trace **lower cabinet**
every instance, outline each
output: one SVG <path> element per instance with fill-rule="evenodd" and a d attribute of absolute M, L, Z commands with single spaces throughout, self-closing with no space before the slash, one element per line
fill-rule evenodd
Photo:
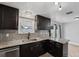
<path fill-rule="evenodd" d="M 21 45 L 20 48 L 20 57 L 30 57 L 32 55 L 31 50 L 29 44 L 24 44 L 26 45 Z"/>
<path fill-rule="evenodd" d="M 52 56 L 57 57 L 67 57 L 68 55 L 68 43 L 62 44 L 58 42 L 51 40 L 45 40 L 37 42 L 26 44 L 24 44 L 19 46 L 13 47 L 2 49 L 0 51 L 0 57 L 19 57 L 17 56 L 24 57 L 38 57 L 46 53 L 47 52 L 51 54 Z"/>
<path fill-rule="evenodd" d="M 55 45 L 56 52 L 55 56 L 58 57 L 63 57 L 63 44 L 56 42 Z"/>
<path fill-rule="evenodd" d="M 53 56 L 57 55 L 56 54 L 55 42 L 54 41 L 50 41 L 48 46 L 49 48 L 48 52 Z"/>
<path fill-rule="evenodd" d="M 39 56 L 45 53 L 45 50 L 44 50 L 41 42 L 38 42 L 37 44 L 31 47 L 31 50 L 33 54 L 33 56 Z"/>
<path fill-rule="evenodd" d="M 62 44 L 58 42 L 51 40 L 43 40 L 43 41 L 31 43 L 22 45 L 20 45 L 20 57 L 37 57 L 47 52 L 51 54 L 52 56 L 57 57 L 67 57 L 68 53 L 68 43 L 64 44 Z"/>
<path fill-rule="evenodd" d="M 49 48 L 49 40 L 43 40 L 42 42 L 42 46 L 45 52 L 48 52 Z"/>
<path fill-rule="evenodd" d="M 68 43 L 64 44 L 60 44 L 62 43 L 56 42 L 51 40 L 49 44 L 49 51 L 48 51 L 52 56 L 57 57 L 67 57 L 68 55 Z"/>
<path fill-rule="evenodd" d="M 36 43 L 32 43 L 23 45 L 20 46 L 20 56 L 23 57 L 36 57 L 41 55 L 45 53 L 47 51 L 44 50 L 41 42 L 34 42 Z"/>

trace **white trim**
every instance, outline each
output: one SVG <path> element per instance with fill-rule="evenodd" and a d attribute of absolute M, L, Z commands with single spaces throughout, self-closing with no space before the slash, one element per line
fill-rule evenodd
<path fill-rule="evenodd" d="M 70 41 L 69 44 L 79 46 L 79 43 Z"/>

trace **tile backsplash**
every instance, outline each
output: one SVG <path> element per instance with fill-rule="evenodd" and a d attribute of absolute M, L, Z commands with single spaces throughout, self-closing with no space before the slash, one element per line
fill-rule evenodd
<path fill-rule="evenodd" d="M 16 30 L 0 30 L 0 42 L 5 41 L 9 41 L 22 39 L 27 39 L 27 34 L 18 34 L 18 31 Z M 34 38 L 37 37 L 45 38 L 49 37 L 48 31 L 39 31 L 35 33 L 31 33 L 31 36 L 29 36 Z"/>

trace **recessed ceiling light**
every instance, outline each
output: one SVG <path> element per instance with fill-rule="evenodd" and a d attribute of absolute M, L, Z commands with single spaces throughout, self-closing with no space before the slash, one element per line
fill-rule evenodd
<path fill-rule="evenodd" d="M 58 8 L 59 11 L 62 10 L 62 7 L 60 2 L 55 2 L 55 4 Z"/>
<path fill-rule="evenodd" d="M 59 7 L 59 10 L 62 10 L 61 4 Z"/>
<path fill-rule="evenodd" d="M 76 17 L 73 19 L 78 20 L 79 20 L 79 17 Z"/>
<path fill-rule="evenodd" d="M 73 13 L 73 11 L 69 11 L 65 13 L 68 14 L 68 15 Z"/>
<path fill-rule="evenodd" d="M 58 5 L 60 3 L 56 2 L 55 1 L 55 5 Z"/>
<path fill-rule="evenodd" d="M 32 11 L 28 10 L 24 12 L 28 15 L 31 15 L 32 13 Z"/>

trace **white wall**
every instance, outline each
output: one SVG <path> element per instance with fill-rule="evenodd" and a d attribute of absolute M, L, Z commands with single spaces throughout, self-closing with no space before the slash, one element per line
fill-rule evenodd
<path fill-rule="evenodd" d="M 72 42 L 79 43 L 79 21 L 75 21 L 71 23 L 69 23 L 64 25 L 64 38 L 70 40 Z"/>

